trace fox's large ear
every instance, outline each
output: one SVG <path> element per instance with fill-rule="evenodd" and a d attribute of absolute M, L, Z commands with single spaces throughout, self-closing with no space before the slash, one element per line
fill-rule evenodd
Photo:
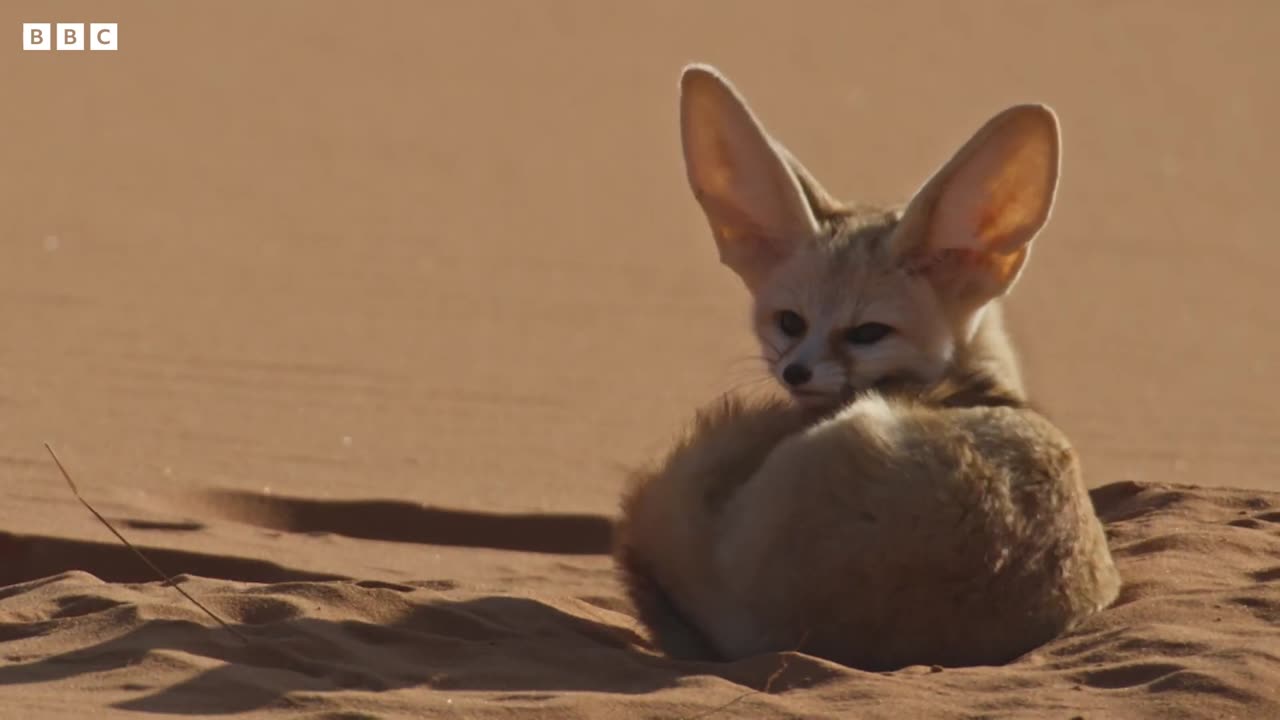
<path fill-rule="evenodd" d="M 735 271 L 752 288 L 798 245 L 811 240 L 819 233 L 819 225 L 795 174 L 789 167 L 790 156 L 766 132 L 734 87 L 714 69 L 704 65 L 690 65 L 684 69 L 681 81 L 681 127 L 683 150 L 689 182 L 710 223 L 722 262 Z"/>
<path fill-rule="evenodd" d="M 1032 240 L 1049 219 L 1059 175 L 1059 126 L 1053 110 L 1043 105 L 1022 105 L 1008 108 L 988 121 L 920 190 L 907 207 L 894 237 L 894 250 L 907 265 L 924 272 L 946 302 L 973 309 L 1009 291 L 1028 257 Z"/>

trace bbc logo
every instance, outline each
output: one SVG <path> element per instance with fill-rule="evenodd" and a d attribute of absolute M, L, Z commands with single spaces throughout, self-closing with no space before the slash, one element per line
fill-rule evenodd
<path fill-rule="evenodd" d="M 55 41 L 57 51 L 84 51 L 87 41 L 89 51 L 118 51 L 117 23 L 90 23 L 86 34 L 84 23 L 57 23 L 56 27 L 50 23 L 23 23 L 23 50 L 28 51 L 47 51 L 53 49 Z"/>

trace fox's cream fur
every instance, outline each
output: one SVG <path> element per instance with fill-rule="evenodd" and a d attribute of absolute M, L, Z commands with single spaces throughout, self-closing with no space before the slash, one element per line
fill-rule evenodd
<path fill-rule="evenodd" d="M 1028 405 L 997 306 L 1024 266 L 1032 241 L 1050 215 L 1059 171 L 1059 133 L 1055 116 L 1046 106 L 1018 105 L 995 116 L 901 209 L 852 208 L 836 202 L 760 124 L 735 89 L 712 67 L 689 66 L 681 81 L 681 126 L 690 184 L 710 223 L 723 262 L 741 277 L 753 296 L 755 328 L 775 373 L 794 397 L 752 401 L 728 397 L 701 411 L 676 447 L 652 469 L 636 474 L 617 527 L 616 556 L 641 617 L 666 653 L 682 657 L 734 659 L 765 651 L 800 650 L 866 669 L 890 669 L 912 664 L 962 665 L 1007 662 L 1113 602 L 1121 584 L 1080 474 L 1078 457 L 1061 431 Z"/>

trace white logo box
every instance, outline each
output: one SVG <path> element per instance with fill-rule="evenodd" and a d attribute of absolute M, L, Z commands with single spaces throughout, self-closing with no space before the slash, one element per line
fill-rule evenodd
<path fill-rule="evenodd" d="M 118 23 L 89 23 L 87 29 L 85 23 L 23 23 L 23 51 L 47 51 L 55 49 L 61 51 L 83 51 L 87 46 L 90 51 L 118 51 Z"/>

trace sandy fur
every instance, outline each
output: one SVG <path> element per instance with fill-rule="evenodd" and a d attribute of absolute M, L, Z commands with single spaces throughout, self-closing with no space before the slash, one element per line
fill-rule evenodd
<path fill-rule="evenodd" d="M 1059 171 L 1060 142 L 1057 116 L 1042 104 L 1011 106 L 986 122 L 901 210 L 843 207 L 769 134 L 738 92 L 713 67 L 690 66 L 682 78 L 681 121 L 690 187 L 705 211 L 723 263 L 741 277 L 753 295 L 755 328 L 776 375 L 791 362 L 812 369 L 816 395 L 801 381 L 792 390 L 805 412 L 774 401 L 750 403 L 728 398 L 702 411 L 663 463 L 635 477 L 618 524 L 616 553 L 634 603 L 661 647 L 673 655 L 735 659 L 766 651 L 799 649 L 865 669 L 890 669 L 912 664 L 971 665 L 1010 661 L 1115 601 L 1120 585 L 1105 536 L 1088 498 L 1076 454 L 1065 435 L 1028 405 L 998 304 L 1022 271 L 1033 240 L 1051 214 Z M 843 331 L 869 321 L 892 328 L 882 339 L 856 347 Z M 798 316 L 799 329 L 778 325 L 780 312 Z"/>
<path fill-rule="evenodd" d="M 836 416 L 808 427 L 787 406 L 723 401 L 700 412 L 689 433 L 658 469 L 637 475 L 619 527 L 619 555 L 632 573 L 646 576 L 722 658 L 737 658 L 769 650 L 801 649 L 857 667 L 884 669 L 919 663 L 966 665 L 1008 661 L 1114 601 L 1120 584 L 1101 527 L 1088 500 L 1074 451 L 1059 431 L 1032 410 L 1004 407 L 936 408 L 914 399 L 871 396 L 855 403 Z M 652 624 L 663 648 L 686 644 L 678 624 Z M 658 602 L 644 596 L 655 589 L 632 582 L 632 593 L 642 607 Z"/>

